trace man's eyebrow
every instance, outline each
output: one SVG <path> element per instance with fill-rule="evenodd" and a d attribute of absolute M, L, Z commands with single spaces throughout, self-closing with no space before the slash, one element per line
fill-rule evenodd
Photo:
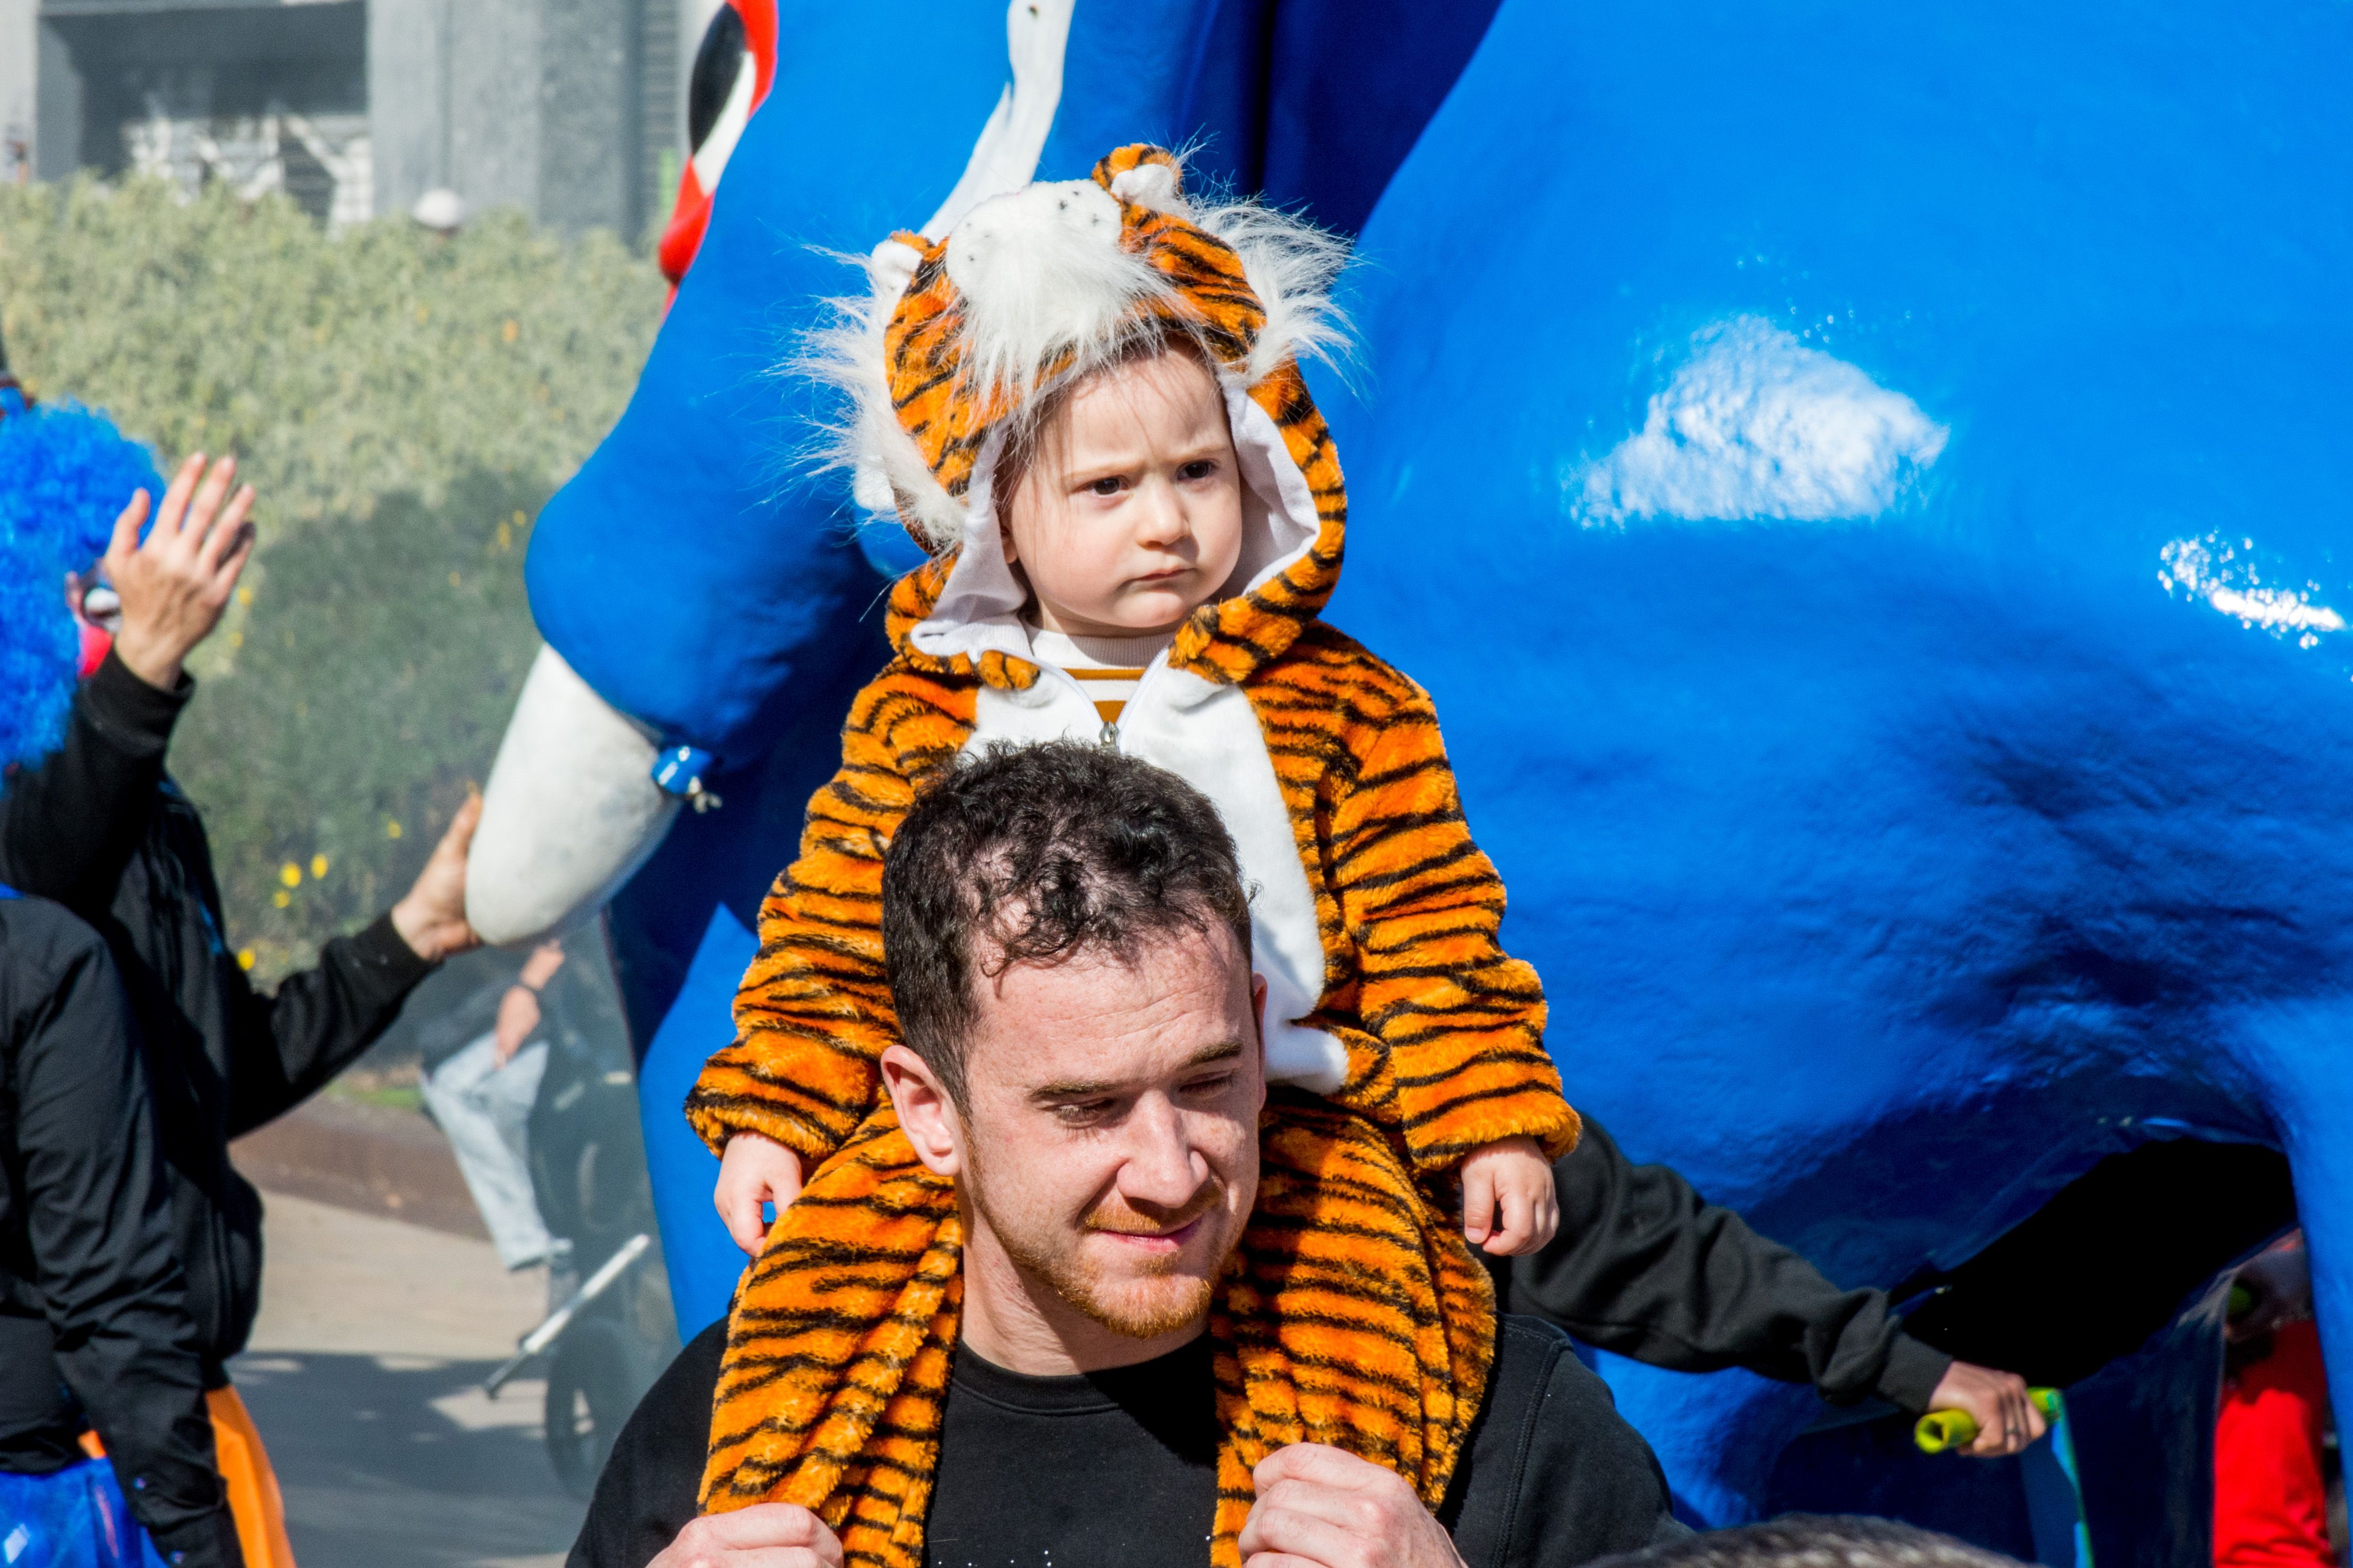
<path fill-rule="evenodd" d="M 1028 1099 L 1039 1103 L 1101 1097 L 1119 1092 L 1124 1085 L 1115 1080 L 1068 1080 L 1046 1084 L 1031 1091 Z M 1182 1066 L 1189 1068 L 1238 1058 L 1242 1055 L 1245 1047 L 1240 1040 L 1229 1040 L 1199 1048 Z"/>

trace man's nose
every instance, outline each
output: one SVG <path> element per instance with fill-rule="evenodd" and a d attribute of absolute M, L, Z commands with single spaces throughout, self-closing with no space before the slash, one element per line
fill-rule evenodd
<path fill-rule="evenodd" d="M 1208 1162 L 1185 1133 L 1185 1120 L 1172 1104 L 1155 1096 L 1139 1106 L 1127 1121 L 1128 1147 L 1118 1184 L 1120 1193 L 1129 1203 L 1173 1211 L 1191 1202 L 1209 1175 Z"/>

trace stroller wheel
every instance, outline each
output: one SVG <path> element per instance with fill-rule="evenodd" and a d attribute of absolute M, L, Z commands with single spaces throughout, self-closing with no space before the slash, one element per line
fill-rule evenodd
<path fill-rule="evenodd" d="M 545 1440 L 552 1465 L 566 1492 L 583 1500 L 591 1498 L 596 1479 L 620 1430 L 648 1385 L 641 1370 L 645 1358 L 636 1340 L 621 1324 L 593 1317 L 575 1323 L 557 1343 L 546 1383 Z"/>

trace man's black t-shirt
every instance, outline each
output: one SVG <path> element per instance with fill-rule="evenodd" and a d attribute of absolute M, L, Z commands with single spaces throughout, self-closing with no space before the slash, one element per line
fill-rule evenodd
<path fill-rule="evenodd" d="M 1003 1369 L 960 1346 L 943 1418 L 942 1463 L 926 1521 L 925 1563 L 936 1568 L 1201 1568 L 1214 1512 L 1217 1441 L 1209 1341 L 1204 1336 L 1166 1355 L 1128 1368 L 1068 1376 L 1029 1376 Z"/>
<path fill-rule="evenodd" d="M 1214 1507 L 1214 1400 L 1207 1338 L 1140 1367 L 1066 1379 L 1012 1374 L 961 1350 L 946 1408 L 939 1467 L 926 1528 L 928 1568 L 1202 1568 Z M 1487 1396 L 1439 1516 L 1469 1568 L 1567 1568 L 1688 1534 L 1672 1517 L 1667 1485 L 1649 1447 L 1615 1413 L 1607 1387 L 1577 1360 L 1562 1332 L 1531 1318 L 1500 1317 Z M 618 1435 L 567 1568 L 645 1568 L 693 1518 L 727 1327 L 723 1320 L 691 1339 Z"/>

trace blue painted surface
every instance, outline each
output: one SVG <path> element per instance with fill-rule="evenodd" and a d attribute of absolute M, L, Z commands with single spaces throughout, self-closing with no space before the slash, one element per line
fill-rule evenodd
<path fill-rule="evenodd" d="M 1333 616 L 1434 692 L 1474 826 L 1512 887 L 1508 943 L 1545 973 L 1571 1099 L 1845 1279 L 1892 1283 L 1925 1262 L 1957 1262 L 2151 1115 L 2287 1147 L 2305 1204 L 2333 1364 L 2353 1374 L 2353 1186 L 2340 1116 L 2353 1053 L 2353 638 L 2311 609 L 2353 614 L 2353 479 L 2346 293 L 2353 101 L 2329 87 L 2353 58 L 2353 15 L 2340 5 L 2096 7 L 1666 5 L 1617 9 L 1510 4 L 1366 225 L 1360 289 L 1371 388 L 1359 403 L 1323 387 L 1352 484 L 1352 554 Z M 1610 1380 L 1701 1514 L 1728 1521 L 1755 1510 L 1773 1450 L 1805 1408 L 1764 1385 L 1619 1368 Z M 2217 607 L 2213 591 L 2303 595 L 2305 627 L 2274 631 Z M 1712 449 L 1697 436 L 1715 401 L 1780 398 L 1781 416 Z M 2182 583 L 2180 541 L 2208 554 L 2194 593 Z"/>
<path fill-rule="evenodd" d="M 712 1203 L 720 1163 L 690 1129 L 679 1110 L 709 1054 L 733 1038 L 732 1006 L 737 984 L 757 949 L 756 937 L 723 905 L 714 910 L 679 992 L 639 1065 L 638 1083 L 644 1142 L 680 1335 L 687 1340 L 725 1314 L 746 1259 L 730 1238 Z"/>
<path fill-rule="evenodd" d="M 1571 1099 L 1846 1281 L 1884 1283 L 1965 1258 L 2109 1151 L 2152 1133 L 2245 1139 L 2284 1148 L 2294 1163 L 2342 1411 L 2353 1357 L 2353 13 L 2340 4 L 2095 5 L 1668 3 L 1612 8 L 1509 0 L 1450 89 L 1467 38 L 1347 30 L 1339 8 L 1151 5 L 1082 15 L 1043 175 L 1072 175 L 1115 142 L 1208 131 L 1212 163 L 1336 215 L 1374 189 L 1356 304 L 1368 345 L 1359 396 L 1321 378 L 1354 500 L 1349 566 L 1332 616 L 1435 693 L 1474 827 L 1513 889 L 1508 942 L 1545 973 Z M 905 22 L 789 6 L 780 86 L 738 150 L 706 241 L 621 426 L 548 511 L 530 562 L 534 606 L 550 638 L 617 705 L 776 782 L 829 764 L 820 740 L 873 651 L 858 626 L 889 544 L 847 547 L 839 488 L 788 477 L 797 394 L 764 373 L 842 272 L 805 246 L 862 249 L 944 195 L 1005 75 L 994 6 Z M 1623 1408 L 1657 1445 L 1688 1515 L 1729 1523 L 1765 1508 L 1774 1456 L 1816 1409 L 1810 1394 L 1733 1373 L 1695 1379 L 1600 1358 Z M 680 957 L 632 1011 L 710 1006 L 676 972 L 723 902 L 744 921 L 785 838 L 691 823 L 624 897 Z M 1315 104 L 1440 105 L 1398 167 L 1393 128 L 1317 131 Z M 675 1211 L 708 1215 L 707 1180 L 681 1164 L 656 1174 L 691 1186 Z M 924 92 L 903 92 L 905 34 L 925 35 Z M 648 1080 L 649 1144 L 677 1095 Z M 2115 1471 L 2084 1421 L 2085 1475 Z M 1401 58 L 1412 90 L 1373 91 Z"/>
<path fill-rule="evenodd" d="M 2085 1519 L 2072 1424 L 2063 1395 L 2045 1436 L 2019 1457 L 2035 1545 L 2035 1561 L 2057 1568 L 2094 1568 L 2094 1559 Z"/>

